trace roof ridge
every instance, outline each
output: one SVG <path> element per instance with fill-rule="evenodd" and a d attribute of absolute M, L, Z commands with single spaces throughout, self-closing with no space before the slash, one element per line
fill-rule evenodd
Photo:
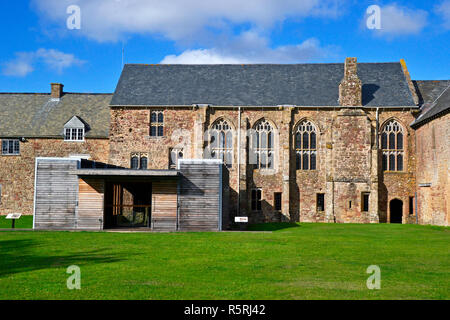
<path fill-rule="evenodd" d="M 305 65 L 343 65 L 346 63 L 333 62 L 328 63 L 230 63 L 198 64 L 193 64 L 171 63 L 158 63 L 154 64 L 142 63 L 126 63 L 125 66 L 269 66 L 267 65 L 276 66 L 282 66 Z M 395 61 L 389 62 L 358 62 L 358 64 L 398 64 L 401 62 Z"/>
<path fill-rule="evenodd" d="M 450 83 L 441 93 L 431 104 L 432 105 L 434 105 L 435 104 L 437 100 L 439 100 L 444 93 L 450 88 Z"/>

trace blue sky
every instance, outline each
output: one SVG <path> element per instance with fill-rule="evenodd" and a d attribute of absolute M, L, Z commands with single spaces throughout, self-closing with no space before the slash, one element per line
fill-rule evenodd
<path fill-rule="evenodd" d="M 359 62 L 389 62 L 405 59 L 413 79 L 429 80 L 450 79 L 450 0 L 428 1 L 278 0 L 157 0 L 41 0 L 21 1 L 1 1 L 0 21 L 3 25 L 0 64 L 0 92 L 49 92 L 49 82 L 62 82 L 68 92 L 113 92 L 122 69 L 122 46 L 126 63 L 308 63 L 341 62 L 348 56 L 357 57 Z M 372 21 L 373 14 L 366 14 L 367 7 L 377 5 L 380 9 L 380 29 L 367 28 L 367 20 Z M 71 19 L 73 11 L 67 12 L 68 7 L 75 5 L 80 9 L 80 29 L 68 29 L 67 20 L 75 24 L 78 20 Z"/>

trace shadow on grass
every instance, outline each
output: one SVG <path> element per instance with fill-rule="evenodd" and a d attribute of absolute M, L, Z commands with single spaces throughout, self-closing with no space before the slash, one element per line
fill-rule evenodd
<path fill-rule="evenodd" d="M 24 272 L 50 268 L 66 268 L 72 265 L 82 266 L 96 264 L 118 262 L 124 260 L 109 254 L 102 254 L 100 250 L 95 250 L 77 254 L 61 255 L 45 255 L 43 248 L 36 241 L 29 239 L 23 240 L 8 240 L 0 241 L 0 277 L 7 275 Z"/>
<path fill-rule="evenodd" d="M 285 223 L 266 223 L 249 225 L 247 230 L 250 231 L 274 231 L 291 228 L 299 228 L 300 226 L 299 224 L 293 223 L 283 222 Z"/>

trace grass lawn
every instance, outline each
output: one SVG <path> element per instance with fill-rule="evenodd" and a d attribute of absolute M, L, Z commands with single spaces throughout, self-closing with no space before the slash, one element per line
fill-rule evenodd
<path fill-rule="evenodd" d="M 252 227 L 258 230 L 269 230 L 273 232 L 149 233 L 64 232 L 0 231 L 0 299 L 365 299 L 450 299 L 450 229 L 443 227 L 378 224 L 374 225 L 334 224 L 268 224 Z M 81 290 L 67 290 L 66 285 L 67 275 L 66 270 L 69 265 L 78 265 L 81 269 Z M 368 290 L 366 285 L 368 265 L 378 265 L 381 269 L 381 290 Z"/>
<path fill-rule="evenodd" d="M 33 225 L 33 216 L 29 215 L 27 216 L 23 216 L 15 222 L 15 228 L 27 228 L 31 229 Z M 4 219 L 7 217 L 5 216 L 0 216 L 0 229 L 7 228 L 5 229 L 10 229 L 12 225 L 12 221 L 8 219 Z"/>

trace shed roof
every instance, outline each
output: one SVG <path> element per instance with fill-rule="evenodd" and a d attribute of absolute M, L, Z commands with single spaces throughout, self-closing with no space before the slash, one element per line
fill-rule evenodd
<path fill-rule="evenodd" d="M 120 177 L 124 176 L 129 177 L 175 177 L 179 176 L 179 172 L 175 170 L 153 169 L 145 170 L 125 169 L 119 168 L 121 169 L 105 169 L 79 169 L 69 172 L 72 174 L 76 174 L 79 176 L 85 176 L 108 177 Z"/>

